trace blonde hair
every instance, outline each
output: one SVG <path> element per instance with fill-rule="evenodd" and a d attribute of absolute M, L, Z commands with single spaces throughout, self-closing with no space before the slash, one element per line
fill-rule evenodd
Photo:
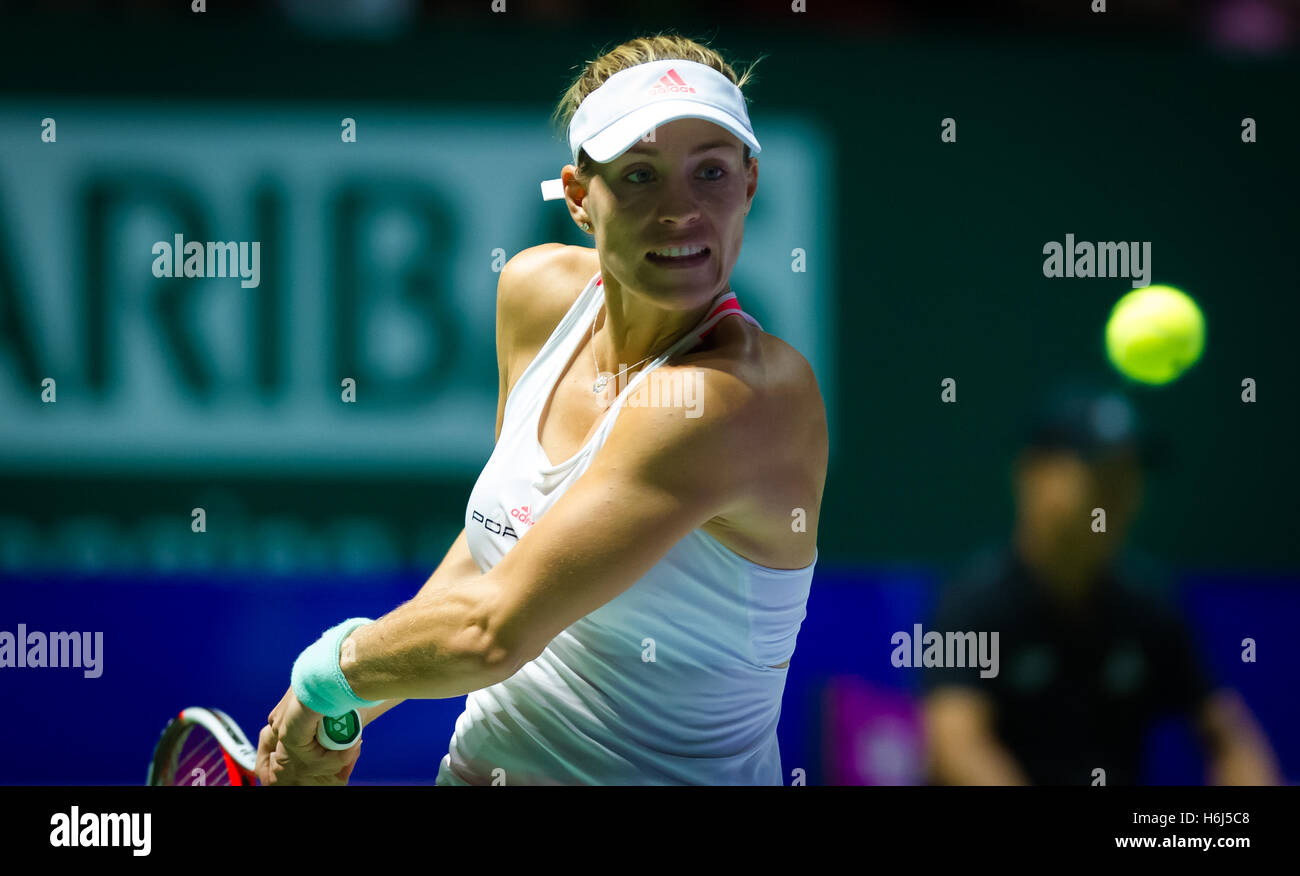
<path fill-rule="evenodd" d="M 689 60 L 711 67 L 724 75 L 741 90 L 751 79 L 756 60 L 738 77 L 731 64 L 717 51 L 691 38 L 667 32 L 661 32 L 651 36 L 632 39 L 586 63 L 582 71 L 565 92 L 552 115 L 552 123 L 556 126 L 559 137 L 567 143 L 568 126 L 582 101 L 614 74 L 637 65 L 664 60 Z M 584 150 L 580 150 L 577 164 L 580 178 L 590 174 L 591 160 Z M 750 146 L 744 145 L 743 160 L 747 163 L 750 157 Z"/>

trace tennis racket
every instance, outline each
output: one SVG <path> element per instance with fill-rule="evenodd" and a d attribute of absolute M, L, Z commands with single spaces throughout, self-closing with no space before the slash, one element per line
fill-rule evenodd
<path fill-rule="evenodd" d="M 254 786 L 258 784 L 254 774 L 256 750 L 236 722 L 222 710 L 193 707 L 184 709 L 166 724 L 155 747 L 148 771 L 147 784 L 157 786 Z M 317 732 L 317 740 L 328 750 L 345 750 L 359 743 L 361 734 L 360 715 L 354 710 L 338 718 L 322 717 Z"/>

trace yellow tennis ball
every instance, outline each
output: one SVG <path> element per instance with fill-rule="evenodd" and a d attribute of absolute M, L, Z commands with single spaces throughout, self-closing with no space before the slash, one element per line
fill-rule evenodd
<path fill-rule="evenodd" d="M 1105 327 L 1105 344 L 1109 360 L 1125 376 L 1145 384 L 1160 385 L 1172 382 L 1200 358 L 1205 345 L 1205 320 L 1196 302 L 1181 290 L 1165 285 L 1152 285 L 1125 294 L 1114 306 Z"/>

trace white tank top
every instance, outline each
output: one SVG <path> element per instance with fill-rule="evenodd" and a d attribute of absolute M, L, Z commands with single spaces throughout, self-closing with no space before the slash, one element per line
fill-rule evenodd
<path fill-rule="evenodd" d="M 784 784 L 776 733 L 787 668 L 771 668 L 791 659 L 805 610 L 816 561 L 799 570 L 772 569 L 741 557 L 699 528 L 688 534 L 629 589 L 560 632 L 539 656 L 506 680 L 470 693 L 438 772 L 437 785 L 491 784 L 499 767 L 507 785 Z M 508 395 L 499 439 L 470 495 L 464 519 L 469 550 L 482 572 L 492 568 L 586 469 L 603 444 L 625 400 L 656 367 L 696 345 L 722 318 L 734 314 L 759 324 L 741 309 L 733 292 L 722 293 L 700 325 L 634 375 L 612 403 L 589 441 L 569 459 L 552 466 L 537 438 L 541 410 L 604 302 L 599 272 L 585 288 Z"/>

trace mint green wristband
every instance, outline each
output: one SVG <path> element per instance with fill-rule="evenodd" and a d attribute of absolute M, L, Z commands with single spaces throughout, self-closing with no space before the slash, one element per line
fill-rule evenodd
<path fill-rule="evenodd" d="M 357 627 L 374 622 L 368 618 L 351 618 L 325 631 L 319 639 L 304 650 L 295 661 L 291 675 L 291 687 L 301 703 L 308 708 L 332 718 L 344 716 L 351 710 L 379 705 L 384 701 L 367 701 L 356 695 L 347 682 L 340 667 L 339 656 L 342 643 Z"/>

